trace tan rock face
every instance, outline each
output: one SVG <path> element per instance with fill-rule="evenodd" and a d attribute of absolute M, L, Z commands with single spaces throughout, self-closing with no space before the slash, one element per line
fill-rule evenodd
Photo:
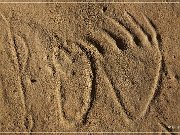
<path fill-rule="evenodd" d="M 166 132 L 170 133 L 180 131 L 180 90 L 180 78 L 179 61 L 180 55 L 179 38 L 180 33 L 179 3 L 87 3 L 10 3 L 12 4 L 4 3 L 0 5 L 0 111 L 0 132 L 157 132 L 161 133 Z"/>

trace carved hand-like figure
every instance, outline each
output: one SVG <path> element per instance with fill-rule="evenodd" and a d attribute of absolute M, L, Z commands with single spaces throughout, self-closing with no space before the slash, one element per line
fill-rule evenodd
<path fill-rule="evenodd" d="M 125 20 L 119 20 L 113 19 L 107 16 L 104 17 L 104 22 L 101 30 L 93 31 L 87 36 L 85 41 L 89 46 L 95 50 L 96 55 L 101 57 L 102 61 L 101 65 L 110 81 L 114 90 L 117 99 L 124 111 L 130 119 L 139 118 L 145 115 L 146 112 L 158 86 L 158 81 L 160 76 L 161 62 L 161 56 L 157 34 L 156 29 L 154 25 L 147 17 L 143 15 L 143 20 L 144 24 L 140 24 L 129 12 L 125 12 L 124 16 Z M 84 46 L 82 42 L 83 47 Z"/>
<path fill-rule="evenodd" d="M 55 47 L 54 49 L 52 61 L 53 61 L 56 72 L 56 75 L 59 76 L 59 85 L 56 90 L 57 90 L 59 103 L 59 111 L 61 115 L 62 121 L 64 121 L 67 125 L 68 123 L 72 126 L 75 124 L 81 124 L 85 122 L 88 113 L 91 105 L 92 99 L 93 97 L 92 92 L 95 88 L 94 87 L 95 76 L 94 72 L 95 72 L 92 65 L 91 60 L 85 52 L 79 48 L 78 44 L 71 42 L 63 41 L 65 42 L 61 45 L 63 46 Z"/>
<path fill-rule="evenodd" d="M 26 131 L 26 128 L 24 122 L 25 117 L 29 117 L 30 118 L 32 116 L 27 116 L 25 99 L 24 92 L 24 88 L 23 76 L 26 66 L 28 54 L 28 50 L 23 39 L 12 31 L 12 28 L 9 21 L 8 20 L 1 12 L 0 15 L 0 24 L 1 30 L 0 41 L 1 45 L 0 46 L 1 58 L 0 62 L 1 68 L 0 67 L 1 78 L 0 89 L 2 94 L 2 98 L 0 98 L 4 101 L 1 101 L 0 109 L 4 109 L 3 110 L 1 115 L 8 115 L 4 117 L 1 118 L 6 118 L 6 120 L 0 120 L 2 125 L 0 125 L 1 128 L 2 126 L 2 130 L 6 130 L 7 129 L 15 131 L 17 130 Z M 18 118 L 19 122 L 15 123 L 15 122 Z M 13 114 L 13 118 L 9 117 Z M 5 124 L 3 122 L 9 122 Z"/>
<path fill-rule="evenodd" d="M 1 24 L 4 25 L 3 33 L 2 37 L 4 46 L 3 45 L 2 51 L 4 49 L 8 56 L 9 62 L 13 67 L 14 74 L 3 80 L 10 79 L 2 84 L 4 88 L 9 82 L 13 82 L 13 76 L 17 75 L 17 88 L 16 93 L 9 93 L 11 90 L 3 92 L 9 97 L 13 98 L 16 94 L 18 96 L 15 98 L 19 102 L 14 104 L 22 108 L 21 121 L 25 131 L 32 131 L 42 130 L 44 131 L 58 129 L 58 122 L 68 127 L 68 129 L 75 127 L 75 125 L 85 123 L 90 108 L 92 104 L 93 98 L 91 101 L 92 93 L 92 89 L 95 89 L 94 85 L 95 81 L 95 76 L 91 58 L 75 43 L 64 40 L 45 29 L 40 25 L 32 21 L 29 24 L 16 22 L 13 27 L 5 17 L 6 16 L 1 15 Z M 49 129 L 48 123 L 54 123 L 54 127 Z M 10 72 L 10 68 L 7 68 L 5 72 Z M 46 124 L 42 124 L 43 121 L 46 121 Z M 7 56 L 4 53 L 3 56 Z M 9 86 L 8 89 L 12 87 Z"/>

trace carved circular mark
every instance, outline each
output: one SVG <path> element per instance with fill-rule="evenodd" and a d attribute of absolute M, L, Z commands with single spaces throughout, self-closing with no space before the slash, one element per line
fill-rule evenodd
<path fill-rule="evenodd" d="M 76 73 L 73 69 L 71 73 L 73 76 L 76 75 Z"/>
<path fill-rule="evenodd" d="M 180 76 L 178 76 L 177 74 L 174 76 L 176 80 L 180 80 Z"/>

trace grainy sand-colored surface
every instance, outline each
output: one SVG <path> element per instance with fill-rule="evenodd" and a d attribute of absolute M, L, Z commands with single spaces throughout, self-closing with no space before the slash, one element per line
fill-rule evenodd
<path fill-rule="evenodd" d="M 0 6 L 0 132 L 176 132 L 180 131 L 180 22 L 180 4 L 166 3 L 150 4 L 96 3 L 28 3 L 10 3 L 1 3 Z"/>

